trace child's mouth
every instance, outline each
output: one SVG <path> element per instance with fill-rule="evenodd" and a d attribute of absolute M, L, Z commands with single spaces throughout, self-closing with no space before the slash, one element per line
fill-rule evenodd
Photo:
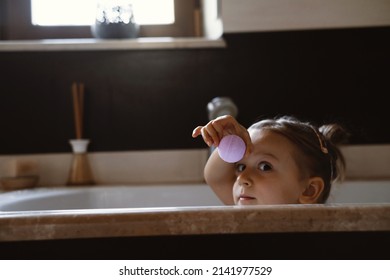
<path fill-rule="evenodd" d="M 251 196 L 245 195 L 240 195 L 239 198 L 239 200 L 243 201 L 254 200 L 255 198 Z"/>

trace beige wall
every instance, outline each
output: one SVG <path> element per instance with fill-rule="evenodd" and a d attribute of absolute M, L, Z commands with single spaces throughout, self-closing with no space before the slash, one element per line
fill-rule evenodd
<path fill-rule="evenodd" d="M 239 0 L 222 0 L 222 14 L 224 33 L 255 31 L 290 30 L 326 28 L 355 27 L 387 26 L 390 25 L 390 0 Z"/>

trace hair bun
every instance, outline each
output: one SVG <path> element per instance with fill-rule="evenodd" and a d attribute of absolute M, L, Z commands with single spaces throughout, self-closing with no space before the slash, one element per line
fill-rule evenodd
<path fill-rule="evenodd" d="M 319 131 L 323 134 L 325 138 L 333 144 L 335 145 L 346 144 L 348 143 L 350 135 L 345 129 L 345 128 L 338 124 L 327 124 L 320 127 L 319 126 Z"/>

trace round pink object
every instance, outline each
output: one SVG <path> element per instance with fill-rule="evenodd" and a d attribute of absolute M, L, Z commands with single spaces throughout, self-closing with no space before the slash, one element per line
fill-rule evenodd
<path fill-rule="evenodd" d="M 223 137 L 218 147 L 218 151 L 221 158 L 225 161 L 229 163 L 232 163 L 240 161 L 244 156 L 246 150 L 246 146 L 244 142 L 239 136 L 235 135 L 228 135 Z"/>

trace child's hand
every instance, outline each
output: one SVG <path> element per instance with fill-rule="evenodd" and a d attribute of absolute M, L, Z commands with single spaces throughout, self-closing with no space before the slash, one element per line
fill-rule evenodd
<path fill-rule="evenodd" d="M 202 135 L 203 139 L 208 146 L 213 146 L 218 147 L 221 140 L 224 136 L 233 134 L 241 137 L 246 145 L 246 155 L 250 153 L 252 149 L 252 143 L 247 129 L 237 122 L 236 119 L 229 115 L 225 115 L 212 120 L 204 126 L 198 126 L 193 130 L 192 137 L 195 138 L 200 135 Z"/>

